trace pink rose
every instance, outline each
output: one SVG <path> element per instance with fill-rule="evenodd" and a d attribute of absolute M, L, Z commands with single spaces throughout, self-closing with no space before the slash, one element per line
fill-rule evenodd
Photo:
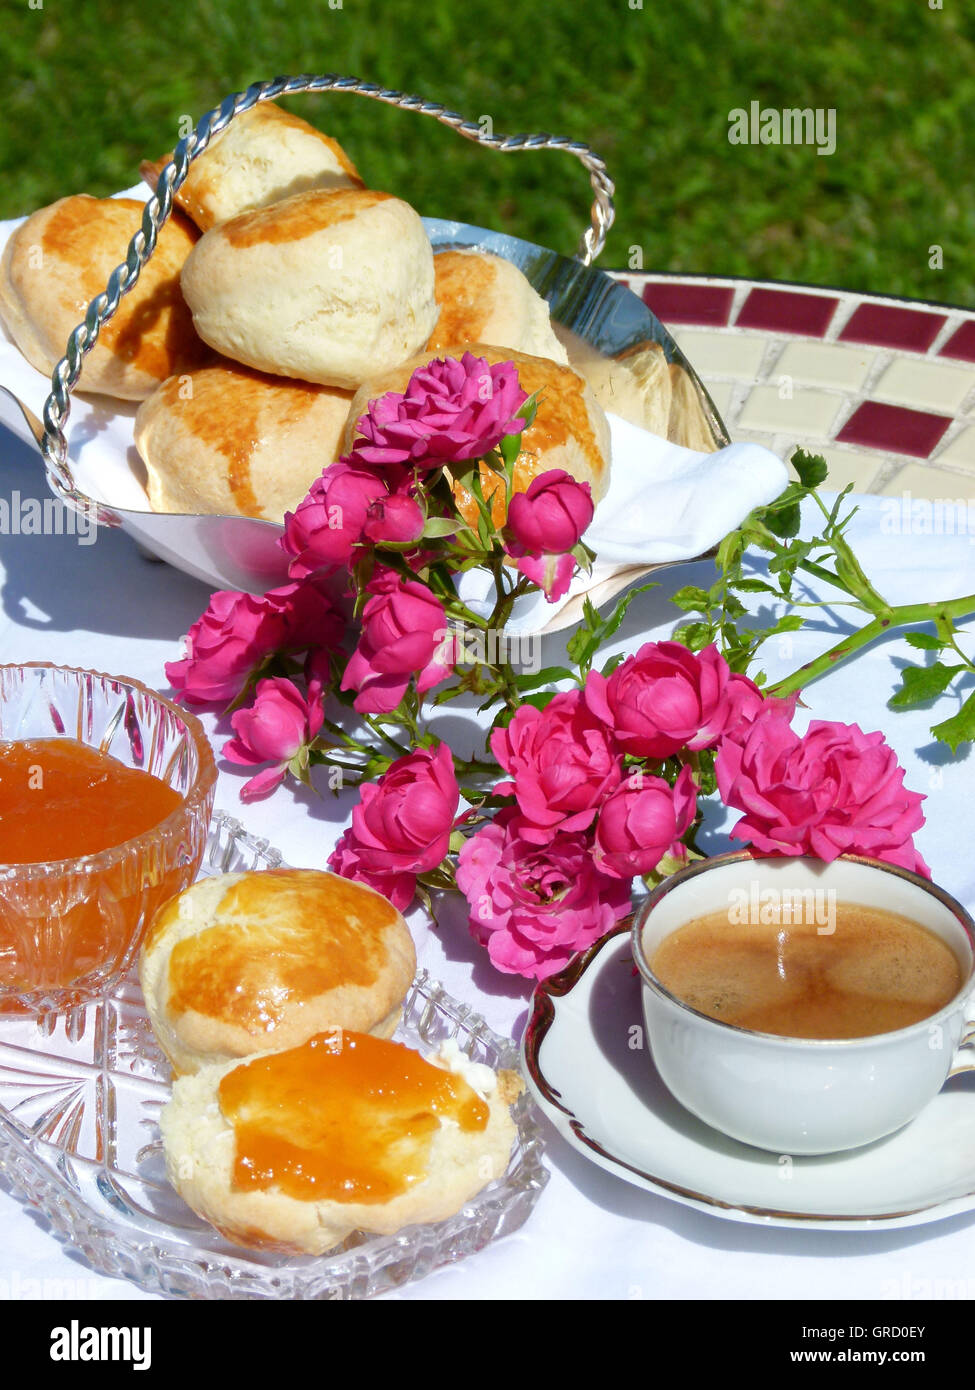
<path fill-rule="evenodd" d="M 226 702 L 235 697 L 249 674 L 263 659 L 277 648 L 283 636 L 284 626 L 279 612 L 268 604 L 264 597 L 233 591 L 217 591 L 212 596 L 208 608 L 190 629 L 185 640 L 185 656 L 179 661 L 166 663 L 165 672 L 171 686 L 190 703 Z"/>
<path fill-rule="evenodd" d="M 289 679 L 275 678 L 259 681 L 254 705 L 234 712 L 231 720 L 236 736 L 224 745 L 223 755 L 236 765 L 253 766 L 269 761 L 275 764 L 249 780 L 240 792 L 244 801 L 266 795 L 275 789 L 284 778 L 288 764 L 302 748 L 313 740 L 322 726 L 323 716 L 320 687 L 312 687 L 307 700 Z"/>
<path fill-rule="evenodd" d="M 727 695 L 731 671 L 714 644 L 696 654 L 677 642 L 664 641 L 646 644 L 607 678 L 591 671 L 584 692 L 589 709 L 612 730 L 625 753 L 663 760 L 685 747 L 697 751 L 714 745 L 737 712 L 737 704 Z"/>
<path fill-rule="evenodd" d="M 352 812 L 352 827 L 343 834 L 328 862 L 337 874 L 366 883 L 384 894 L 402 912 L 414 897 L 417 875 L 438 868 L 448 853 L 450 835 L 459 802 L 459 793 L 450 749 L 443 743 L 434 750 L 420 749 L 395 761 L 376 783 L 361 786 L 359 803 Z"/>
<path fill-rule="evenodd" d="M 376 465 L 405 464 L 433 469 L 447 463 L 482 457 L 495 447 L 505 435 L 519 432 L 525 424 L 515 413 L 527 398 L 519 384 L 516 369 L 511 361 L 492 365 L 466 351 L 460 360 L 449 358 L 432 362 L 414 372 L 404 393 L 391 392 L 369 403 L 368 412 L 357 421 L 356 454 L 365 462 Z"/>
<path fill-rule="evenodd" d="M 630 908 L 629 882 L 602 874 L 594 862 L 588 835 L 557 832 L 542 846 L 524 832 L 533 829 L 514 808 L 505 809 L 466 842 L 458 857 L 457 881 L 469 904 L 471 934 L 487 949 L 492 962 L 499 970 L 542 980 L 566 965 L 573 955 L 605 935 Z"/>
<path fill-rule="evenodd" d="M 293 582 L 260 595 L 231 591 L 214 592 L 207 610 L 191 628 L 186 638 L 184 658 L 165 665 L 168 682 L 190 703 L 227 702 L 238 695 L 247 678 L 264 659 L 276 651 L 299 651 L 314 646 L 329 649 L 337 648 L 344 631 L 344 621 L 328 592 L 315 581 Z"/>
<path fill-rule="evenodd" d="M 750 842 L 765 855 L 810 855 L 829 862 L 846 851 L 884 860 L 930 877 L 930 871 L 913 845 L 912 834 L 925 823 L 921 808 L 923 796 L 903 788 L 904 773 L 880 732 L 865 734 L 858 726 L 814 720 L 801 738 L 775 711 L 768 711 L 734 737 L 724 739 L 714 765 L 723 802 L 746 813 L 731 830 L 731 837 Z"/>
<path fill-rule="evenodd" d="M 600 805 L 622 781 L 622 761 L 611 735 L 587 708 L 580 690 L 557 694 L 543 712 L 531 705 L 522 705 L 506 728 L 494 730 L 490 742 L 495 759 L 515 780 L 496 787 L 498 794 L 514 794 L 527 823 L 520 832 L 524 839 L 544 844 L 556 830 L 567 832 L 581 831 L 590 826 Z"/>
<path fill-rule="evenodd" d="M 635 772 L 603 802 L 596 825 L 594 859 L 601 872 L 629 881 L 634 876 L 650 873 L 667 853 L 678 854 L 684 847 L 678 843 L 693 821 L 696 810 L 696 792 L 691 769 L 684 766 L 673 788 L 663 779 Z"/>
<path fill-rule="evenodd" d="M 404 581 L 392 571 L 380 571 L 366 587 L 371 596 L 363 608 L 361 637 L 343 675 L 341 687 L 358 691 L 353 707 L 361 713 L 389 713 L 401 702 L 412 677 L 416 676 L 418 693 L 423 693 L 452 673 L 456 642 L 449 636 L 443 606 L 427 586 L 417 580 Z"/>
<path fill-rule="evenodd" d="M 362 539 L 371 504 L 388 498 L 389 488 L 383 476 L 363 463 L 355 454 L 330 465 L 314 483 L 294 513 L 286 512 L 284 520 L 285 531 L 278 544 L 291 556 L 290 573 L 299 576 L 321 569 L 334 569 L 350 565 L 355 547 Z M 391 481 L 400 482 L 398 475 Z"/>
<path fill-rule="evenodd" d="M 556 602 L 568 591 L 576 566 L 571 552 L 592 520 L 594 511 L 589 484 L 576 482 L 565 470 L 553 469 L 535 478 L 526 492 L 514 494 L 509 504 L 506 528 L 506 551 L 517 563 L 517 569 L 543 590 L 548 602 Z"/>
<path fill-rule="evenodd" d="M 553 469 L 535 477 L 526 492 L 514 494 L 509 504 L 506 525 L 515 548 L 509 545 L 510 554 L 525 553 L 560 555 L 570 551 L 576 546 L 593 519 L 594 512 L 590 484 L 577 482 L 565 470 Z"/>

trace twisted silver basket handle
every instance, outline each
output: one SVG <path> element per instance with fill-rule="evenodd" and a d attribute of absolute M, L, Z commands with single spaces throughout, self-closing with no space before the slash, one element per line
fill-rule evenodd
<path fill-rule="evenodd" d="M 92 502 L 78 491 L 67 459 L 65 427 L 70 411 L 70 396 L 80 377 L 84 358 L 97 343 L 100 330 L 116 313 L 121 298 L 132 289 L 156 245 L 158 233 L 172 212 L 174 195 L 186 178 L 190 165 L 235 117 L 264 101 L 302 92 L 344 92 L 363 96 L 434 118 L 465 138 L 504 153 L 543 149 L 563 150 L 578 157 L 588 171 L 594 195 L 590 224 L 580 242 L 576 257 L 587 266 L 599 255 L 615 216 L 613 203 L 614 185 L 601 158 L 584 143 L 544 134 L 504 136 L 487 133 L 481 126 L 436 103 L 353 78 L 334 75 L 283 77 L 250 86 L 245 92 L 233 94 L 201 118 L 195 130 L 177 143 L 172 160 L 160 173 L 155 193 L 145 204 L 141 229 L 130 240 L 125 261 L 112 272 L 105 290 L 89 304 L 84 321 L 70 334 L 65 355 L 52 372 L 52 390 L 42 411 L 45 430 L 42 447 L 50 486 L 66 505 L 91 515 Z M 100 525 L 121 526 L 121 518 L 109 508 L 98 503 L 95 516 Z"/>

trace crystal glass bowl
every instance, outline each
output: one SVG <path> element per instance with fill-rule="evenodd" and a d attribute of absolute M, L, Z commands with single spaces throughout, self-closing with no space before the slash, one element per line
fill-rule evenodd
<path fill-rule="evenodd" d="M 0 864 L 0 1009 L 27 1009 L 33 1012 L 59 1011 L 114 988 L 130 969 L 146 923 L 165 900 L 183 889 L 196 877 L 205 846 L 216 782 L 215 760 L 201 725 L 195 717 L 134 679 L 40 663 L 0 666 L 0 742 L 71 738 L 134 768 L 152 774 L 179 793 L 180 805 L 153 828 L 100 852 L 74 858 L 27 864 Z"/>

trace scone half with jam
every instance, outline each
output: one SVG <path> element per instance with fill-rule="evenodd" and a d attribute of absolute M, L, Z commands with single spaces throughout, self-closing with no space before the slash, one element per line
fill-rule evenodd
<path fill-rule="evenodd" d="M 445 1220 L 507 1169 L 517 1129 L 508 1109 L 522 1090 L 519 1076 L 471 1062 L 453 1042 L 428 1059 L 403 1044 L 334 1029 L 285 1052 L 267 1053 L 178 1079 L 160 1119 L 168 1178 L 189 1206 L 233 1243 L 294 1254 L 319 1255 L 342 1243 L 352 1232 L 391 1235 L 410 1225 Z"/>

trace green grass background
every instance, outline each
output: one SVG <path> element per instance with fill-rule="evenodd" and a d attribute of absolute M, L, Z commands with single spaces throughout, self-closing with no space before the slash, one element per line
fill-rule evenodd
<path fill-rule="evenodd" d="M 617 184 L 617 219 L 600 264 L 626 267 L 636 246 L 647 269 L 798 280 L 975 305 L 975 4 L 970 0 L 857 0 L 642 0 L 524 0 L 343 0 L 339 9 L 322 0 L 146 0 L 122 4 L 98 0 L 0 1 L 0 40 L 4 80 L 0 122 L 0 217 L 19 215 L 71 192 L 109 193 L 136 181 L 139 158 L 172 148 L 181 115 L 196 118 L 230 92 L 279 73 L 340 72 L 445 102 L 473 120 L 489 114 L 498 133 L 545 130 L 587 141 L 604 157 Z M 291 108 L 342 140 L 369 184 L 404 196 L 422 212 L 500 228 L 571 253 L 588 218 L 589 184 L 577 161 L 551 152 L 502 157 L 477 148 L 432 122 L 358 97 L 292 98 Z M 765 107 L 835 107 L 838 150 L 828 158 L 808 147 L 730 145 L 728 111 L 757 99 Z M 930 246 L 943 247 L 943 269 L 929 266 Z"/>

